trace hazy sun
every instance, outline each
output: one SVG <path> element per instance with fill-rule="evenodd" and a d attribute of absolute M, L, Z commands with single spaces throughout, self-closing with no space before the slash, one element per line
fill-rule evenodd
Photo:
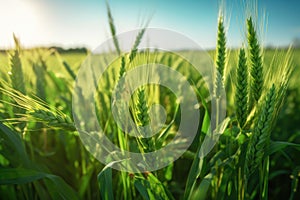
<path fill-rule="evenodd" d="M 34 39 L 38 31 L 38 22 L 39 18 L 37 10 L 34 6 L 33 1 L 29 0 L 9 0 L 11 1 L 4 0 L 0 0 L 0 11 L 1 15 L 0 22 L 0 38 L 1 40 L 9 38 L 13 39 L 12 38 L 12 34 L 15 33 L 23 41 L 28 44 L 34 43 Z M 11 44 L 11 42 L 5 41 L 5 44 Z"/>

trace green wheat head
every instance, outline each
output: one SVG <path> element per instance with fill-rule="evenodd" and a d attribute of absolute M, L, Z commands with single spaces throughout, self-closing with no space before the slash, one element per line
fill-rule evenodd
<path fill-rule="evenodd" d="M 16 118 L 8 119 L 11 121 L 15 121 L 19 123 L 28 122 L 40 122 L 44 124 L 48 127 L 52 129 L 58 128 L 67 130 L 71 131 L 75 131 L 76 129 L 73 122 L 69 116 L 60 111 L 56 109 L 50 109 L 50 106 L 45 102 L 37 98 L 32 98 L 9 86 L 7 83 L 2 82 L 2 87 L 0 88 L 0 92 L 5 95 L 11 99 L 11 103 L 7 102 L 3 102 L 11 105 L 21 111 L 15 114 Z"/>
<path fill-rule="evenodd" d="M 76 129 L 70 117 L 62 113 L 55 113 L 54 111 L 41 109 L 39 109 L 29 112 L 27 116 L 31 119 L 34 119 L 34 121 L 42 122 L 43 123 L 47 126 L 53 128 L 57 128 L 70 131 L 76 131 Z"/>
<path fill-rule="evenodd" d="M 132 62 L 134 58 L 135 58 L 138 51 L 138 47 L 141 42 L 146 30 L 147 24 L 145 27 L 141 29 L 136 37 L 136 38 L 130 53 L 129 56 L 129 61 Z"/>
<path fill-rule="evenodd" d="M 142 134 L 146 135 L 146 136 L 151 134 L 151 130 L 149 126 L 150 124 L 149 108 L 148 106 L 145 88 L 142 88 L 137 91 L 136 111 L 136 123 L 138 126 L 139 127 L 147 127 L 146 129 L 142 129 L 146 131 L 147 132 Z M 140 138 L 139 141 L 142 146 L 143 146 L 143 150 L 146 152 L 151 152 L 154 148 L 154 143 L 153 138 Z"/>
<path fill-rule="evenodd" d="M 222 14 L 220 14 L 218 21 L 218 28 L 217 39 L 216 58 L 216 65 L 217 71 L 215 79 L 215 92 L 216 96 L 219 96 L 220 91 L 224 86 L 224 73 L 226 62 L 226 37 L 224 25 L 224 19 Z"/>
<path fill-rule="evenodd" d="M 248 20 L 247 18 L 248 37 L 247 35 L 250 54 L 250 59 L 251 65 L 250 69 L 251 79 L 251 98 L 257 103 L 262 94 L 263 86 L 263 76 L 264 78 L 263 71 L 263 61 L 261 49 L 257 36 L 257 32 L 256 31 L 251 16 Z"/>
<path fill-rule="evenodd" d="M 247 119 L 248 113 L 248 105 L 247 107 L 248 99 L 248 70 L 247 61 L 245 53 L 245 51 L 242 47 L 239 52 L 239 56 L 238 67 L 236 72 L 237 76 L 236 86 L 235 97 L 236 107 L 236 111 L 237 119 L 241 128 L 245 125 Z"/>
<path fill-rule="evenodd" d="M 145 89 L 143 88 L 139 90 L 138 89 L 137 98 L 138 98 L 137 101 L 137 121 L 139 126 L 145 126 L 149 124 L 150 122 L 149 111 L 145 94 Z"/>
<path fill-rule="evenodd" d="M 116 29 L 112 15 L 111 10 L 108 3 L 106 1 L 107 12 L 109 23 L 109 25 L 111 33 L 113 39 L 114 45 L 119 56 L 120 54 L 121 56 L 121 52 L 118 40 L 116 34 Z"/>
<path fill-rule="evenodd" d="M 119 73 L 119 80 L 123 77 L 126 71 L 126 65 L 125 56 L 122 56 L 121 59 L 121 65 Z"/>
<path fill-rule="evenodd" d="M 125 57 L 124 54 L 121 58 L 120 68 L 118 78 L 116 87 L 117 91 L 123 91 L 125 87 L 124 84 L 124 79 L 121 79 L 125 76 L 126 72 L 126 64 Z M 120 92 L 117 92 L 116 95 L 117 99 L 121 99 L 122 97 L 120 96 Z"/>
<path fill-rule="evenodd" d="M 11 74 L 10 79 L 11 77 L 11 83 L 13 88 L 23 93 L 24 94 L 26 93 L 24 81 L 23 71 L 22 66 L 20 55 L 20 43 L 16 36 L 14 35 L 13 34 L 15 45 L 15 49 L 11 55 L 10 53 L 10 58 Z"/>
<path fill-rule="evenodd" d="M 264 156 L 264 153 L 269 143 L 270 139 L 270 134 L 275 108 L 276 102 L 276 89 L 274 85 L 272 85 L 272 86 L 266 95 L 262 102 L 262 105 L 260 109 L 258 114 L 257 119 L 254 125 L 254 129 L 249 142 L 248 146 L 248 150 L 246 156 L 246 173 L 251 174 L 257 166 L 261 163 Z"/>

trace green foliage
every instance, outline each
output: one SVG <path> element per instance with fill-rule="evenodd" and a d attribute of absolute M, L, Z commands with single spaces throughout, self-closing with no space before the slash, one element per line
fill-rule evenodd
<path fill-rule="evenodd" d="M 6 126 L 0 123 L 0 135 L 2 140 L 0 144 L 3 149 L 0 153 L 8 159 L 10 166 L 2 167 L 0 171 L 0 185 L 18 185 L 25 184 L 20 193 L 16 195 L 19 198 L 28 198 L 28 194 L 29 195 L 35 196 L 34 191 L 39 190 L 47 190 L 53 199 L 61 198 L 64 199 L 78 199 L 78 197 L 74 190 L 63 180 L 59 177 L 55 175 L 44 172 L 41 167 L 34 164 L 30 159 L 26 151 L 22 140 L 17 133 L 11 130 Z M 43 179 L 43 183 L 37 181 Z M 37 191 L 39 195 L 41 194 L 41 191 Z M 43 196 L 39 196 L 42 198 Z"/>
<path fill-rule="evenodd" d="M 108 166 L 104 167 L 106 168 L 101 169 L 103 170 L 98 174 L 98 180 L 99 186 L 101 193 L 101 198 L 104 200 L 113 200 L 114 198 L 113 194 L 112 179 L 112 169 Z"/>

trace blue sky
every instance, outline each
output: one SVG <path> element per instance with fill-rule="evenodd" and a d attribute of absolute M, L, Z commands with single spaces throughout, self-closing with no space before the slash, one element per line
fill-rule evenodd
<path fill-rule="evenodd" d="M 46 0 L 0 0 L 0 48 L 7 48 L 12 47 L 13 43 L 12 35 L 13 31 L 20 39 L 24 47 L 56 45 L 66 47 L 79 47 L 84 46 L 92 49 L 96 47 L 108 38 L 110 34 L 107 20 L 105 2 L 104 0 Z M 216 42 L 215 40 L 219 0 L 109 0 L 109 2 L 117 29 L 119 33 L 132 30 L 141 26 L 142 22 L 152 17 L 149 27 L 166 28 L 179 32 L 191 38 L 204 48 L 213 48 Z M 262 36 L 263 41 L 265 45 L 284 46 L 290 44 L 294 38 L 300 37 L 300 0 L 262 0 L 258 2 L 258 10 L 264 10 L 268 19 L 266 24 L 267 30 Z M 228 42 L 229 46 L 236 47 L 242 45 L 244 34 L 244 17 L 243 0 L 228 0 L 226 3 L 226 13 L 229 24 L 227 24 L 228 30 Z"/>

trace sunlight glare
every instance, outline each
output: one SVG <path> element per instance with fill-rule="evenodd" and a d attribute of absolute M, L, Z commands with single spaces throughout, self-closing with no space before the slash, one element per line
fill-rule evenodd
<path fill-rule="evenodd" d="M 25 44 L 30 46 L 34 44 L 35 38 L 38 32 L 38 28 L 39 16 L 37 12 L 32 1 L 28 0 L 9 0 L 11 1 L 0 0 L 0 12 L 3 17 L 0 18 L 0 38 L 6 40 L 10 40 L 5 42 L 7 45 L 12 46 L 12 36 L 14 32 L 21 40 Z"/>

